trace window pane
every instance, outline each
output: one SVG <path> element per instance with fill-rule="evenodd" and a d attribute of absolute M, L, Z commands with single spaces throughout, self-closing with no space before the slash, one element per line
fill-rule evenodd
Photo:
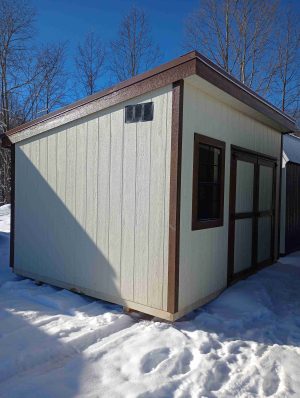
<path fill-rule="evenodd" d="M 220 164 L 221 150 L 218 148 L 212 148 L 213 156 L 213 164 L 217 166 Z"/>
<path fill-rule="evenodd" d="M 203 164 L 207 164 L 211 163 L 211 155 L 210 146 L 202 144 L 200 144 L 199 147 L 199 163 Z"/>
<path fill-rule="evenodd" d="M 199 175 L 198 173 L 199 178 L 199 182 L 203 182 L 218 183 L 219 181 L 219 167 L 217 166 L 206 164 L 199 164 Z"/>
<path fill-rule="evenodd" d="M 200 183 L 198 190 L 198 219 L 202 220 L 209 219 L 215 219 L 220 217 L 220 186 L 217 184 L 206 184 Z"/>

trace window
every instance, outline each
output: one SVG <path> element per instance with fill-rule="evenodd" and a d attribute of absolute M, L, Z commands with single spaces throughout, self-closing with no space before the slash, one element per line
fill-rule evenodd
<path fill-rule="evenodd" d="M 194 153 L 193 178 L 192 230 L 196 230 L 215 227 L 223 225 L 224 184 L 225 154 L 225 143 L 221 141 L 214 139 L 195 133 L 194 138 Z"/>
<path fill-rule="evenodd" d="M 152 121 L 153 119 L 153 102 L 148 102 L 148 103 L 129 105 L 125 107 L 125 123 L 135 123 L 141 121 L 143 122 L 148 121 Z"/>

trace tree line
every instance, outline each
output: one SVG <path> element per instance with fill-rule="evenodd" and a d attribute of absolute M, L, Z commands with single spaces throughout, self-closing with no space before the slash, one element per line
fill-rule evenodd
<path fill-rule="evenodd" d="M 68 43 L 62 42 L 38 45 L 36 40 L 37 32 L 35 27 L 36 11 L 28 0 L 0 0 L 0 76 L 1 82 L 0 105 L 0 133 L 47 113 L 81 97 L 92 94 L 104 87 L 104 81 L 116 82 L 128 79 L 160 63 L 164 57 L 159 45 L 153 39 L 151 25 L 147 14 L 141 7 L 131 6 L 121 20 L 116 36 L 108 43 L 104 43 L 97 32 L 88 32 L 77 46 L 72 61 L 68 55 Z M 299 16 L 296 9 L 277 0 L 201 0 L 198 7 L 188 15 L 185 21 L 182 42 L 178 44 L 178 53 L 196 49 L 223 68 L 229 73 L 268 99 L 284 111 L 297 117 L 300 107 L 300 31 Z M 10 201 L 10 154 L 8 150 L 0 149 L 0 205 Z M 66 67 L 71 61 L 74 66 L 71 73 Z"/>

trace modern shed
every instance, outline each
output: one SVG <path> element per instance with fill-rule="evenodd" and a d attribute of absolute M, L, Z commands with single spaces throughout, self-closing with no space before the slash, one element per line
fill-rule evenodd
<path fill-rule="evenodd" d="M 282 133 L 294 131 L 295 121 L 198 53 L 191 52 L 166 64 L 8 132 L 15 164 L 15 202 L 13 210 L 11 264 L 17 274 L 80 292 L 172 321 L 214 298 L 232 281 L 274 261 L 278 257 L 281 142 Z"/>
<path fill-rule="evenodd" d="M 283 141 L 282 175 L 281 218 L 280 248 L 280 252 L 282 255 L 287 254 L 300 249 L 300 138 L 295 135 L 285 135 Z"/>

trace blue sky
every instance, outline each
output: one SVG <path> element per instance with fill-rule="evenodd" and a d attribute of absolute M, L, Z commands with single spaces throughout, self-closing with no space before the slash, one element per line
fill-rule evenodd
<path fill-rule="evenodd" d="M 121 19 L 131 6 L 133 4 L 140 6 L 147 12 L 152 30 L 154 41 L 158 43 L 163 53 L 162 62 L 170 60 L 184 53 L 183 44 L 183 40 L 184 22 L 189 13 L 199 7 L 200 1 L 195 0 L 78 0 L 31 0 L 31 1 L 37 12 L 36 24 L 37 28 L 37 40 L 42 43 L 62 41 L 68 43 L 68 61 L 66 66 L 68 71 L 72 71 L 73 67 L 72 58 L 76 47 L 79 41 L 83 39 L 86 33 L 92 31 L 96 33 L 101 38 L 104 43 L 107 43 L 116 36 Z M 282 0 L 280 4 L 284 4 L 292 3 L 294 7 L 300 9 L 300 0 Z M 101 87 L 109 85 L 109 76 L 105 75 L 100 82 Z"/>
<path fill-rule="evenodd" d="M 73 0 L 69 1 L 63 0 L 31 0 L 37 11 L 37 37 L 39 41 L 44 42 L 68 41 L 71 53 L 87 31 L 92 31 L 98 34 L 104 42 L 107 42 L 116 36 L 119 24 L 123 16 L 134 2 L 127 0 Z M 183 28 L 184 20 L 189 13 L 199 5 L 199 0 L 139 0 L 136 4 L 144 9 L 147 13 L 149 17 L 154 39 L 158 42 L 163 52 L 163 61 L 168 60 L 180 55 L 183 51 L 182 46 Z"/>

